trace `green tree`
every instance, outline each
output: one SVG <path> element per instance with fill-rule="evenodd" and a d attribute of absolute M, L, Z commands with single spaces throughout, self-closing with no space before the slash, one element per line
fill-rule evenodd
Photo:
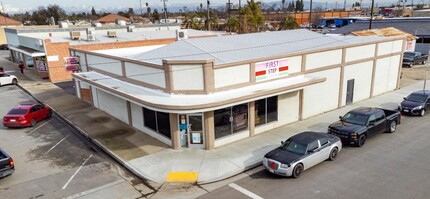
<path fill-rule="evenodd" d="M 280 30 L 284 30 L 297 29 L 299 27 L 297 23 L 296 24 L 296 19 L 294 17 L 290 16 L 286 16 L 280 23 L 279 31 Z"/>
<path fill-rule="evenodd" d="M 287 7 L 287 11 L 289 12 L 293 12 L 295 9 L 294 1 L 293 1 L 289 3 Z"/>
<path fill-rule="evenodd" d="M 303 0 L 298 0 L 296 1 L 295 10 L 297 12 L 302 12 L 304 9 L 304 5 Z"/>
<path fill-rule="evenodd" d="M 147 1 L 146 4 L 145 3 L 147 12 L 147 17 L 150 18 L 151 8 L 150 9 L 149 5 Z"/>
<path fill-rule="evenodd" d="M 97 14 L 93 6 L 91 10 L 91 15 L 96 16 Z"/>
<path fill-rule="evenodd" d="M 158 10 L 156 9 L 155 8 L 152 14 L 153 21 L 155 21 L 160 20 L 160 16 Z"/>
<path fill-rule="evenodd" d="M 246 4 L 244 8 L 242 8 L 241 12 L 244 16 L 244 18 L 242 22 L 244 29 L 245 32 L 258 32 L 260 29 L 261 25 L 263 25 L 265 20 L 264 16 L 261 10 L 261 2 L 256 2 L 253 0 L 249 0 L 251 1 L 247 1 L 247 6 Z"/>
<path fill-rule="evenodd" d="M 37 10 L 32 13 L 32 22 L 33 20 L 36 24 L 37 25 L 45 25 L 49 24 L 47 22 L 48 16 L 46 8 L 42 6 L 39 6 Z"/>
<path fill-rule="evenodd" d="M 56 22 L 58 22 L 60 20 L 65 19 L 67 15 L 64 9 L 62 9 L 59 5 L 53 4 L 55 5 L 48 5 L 47 9 L 46 10 L 48 17 L 53 17 Z"/>
<path fill-rule="evenodd" d="M 231 32 L 238 32 L 240 23 L 239 20 L 239 19 L 234 16 L 232 17 L 228 20 L 226 25 L 230 27 L 231 28 Z"/>

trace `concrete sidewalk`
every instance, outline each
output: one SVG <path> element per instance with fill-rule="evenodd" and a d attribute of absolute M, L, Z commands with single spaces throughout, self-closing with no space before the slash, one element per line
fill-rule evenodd
<path fill-rule="evenodd" d="M 1 59 L 0 64 L 4 66 L 5 70 L 10 72 L 19 78 L 19 85 L 36 99 L 49 106 L 61 117 L 75 127 L 88 138 L 98 145 L 132 172 L 141 177 L 157 183 L 164 183 L 169 172 L 198 172 L 197 183 L 202 184 L 221 180 L 233 176 L 253 167 L 260 165 L 264 154 L 278 146 L 280 142 L 297 133 L 308 130 L 326 132 L 329 124 L 337 120 L 339 115 L 343 115 L 351 109 L 362 106 L 371 106 L 395 109 L 402 98 L 414 91 L 422 89 L 423 82 L 412 84 L 401 89 L 366 100 L 310 118 L 259 134 L 253 137 L 211 150 L 192 150 L 188 149 L 174 150 L 157 140 L 109 115 L 59 88 L 45 80 L 40 79 L 34 75 L 33 71 L 26 71 L 24 75 L 20 74 L 17 65 Z"/>

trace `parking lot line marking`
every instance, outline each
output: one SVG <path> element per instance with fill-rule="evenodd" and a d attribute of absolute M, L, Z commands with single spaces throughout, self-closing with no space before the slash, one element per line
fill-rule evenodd
<path fill-rule="evenodd" d="M 93 155 L 92 153 L 82 164 L 75 172 L 70 178 L 67 182 L 62 188 L 64 190 L 73 179 L 77 174 L 83 167 L 87 162 Z"/>
<path fill-rule="evenodd" d="M 246 195 L 251 198 L 256 199 L 263 199 L 263 198 L 251 192 L 246 189 L 245 189 L 234 183 L 230 183 L 232 184 L 229 184 L 229 186 Z"/>
<path fill-rule="evenodd" d="M 31 134 L 43 126 L 50 122 L 51 121 L 49 118 L 49 120 L 35 128 L 28 133 L 26 134 L 29 135 Z"/>
<path fill-rule="evenodd" d="M 109 187 L 114 186 L 123 182 L 125 182 L 125 180 L 121 179 L 101 186 L 88 190 L 72 195 L 62 199 L 73 199 L 77 198 L 90 194 L 94 193 L 101 190 L 105 189 Z"/>
<path fill-rule="evenodd" d="M 63 139 L 58 142 L 46 152 L 43 154 L 45 155 L 55 148 L 57 146 L 71 135 L 67 135 L 67 136 L 63 138 Z"/>
<path fill-rule="evenodd" d="M 0 96 L 4 95 L 15 92 L 20 91 L 18 90 L 13 90 L 11 91 L 5 92 L 1 94 L 0 95 Z"/>

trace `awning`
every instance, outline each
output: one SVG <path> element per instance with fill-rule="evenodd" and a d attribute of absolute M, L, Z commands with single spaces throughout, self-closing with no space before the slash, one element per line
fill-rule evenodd
<path fill-rule="evenodd" d="M 327 79 L 310 75 L 303 75 L 266 82 L 240 88 L 208 94 L 191 95 L 179 94 L 170 94 L 160 91 L 128 83 L 115 78 L 92 71 L 91 72 L 75 73 L 71 74 L 77 79 L 86 82 L 92 86 L 113 94 L 124 99 L 154 110 L 172 113 L 192 113 L 209 111 L 244 103 L 299 90 L 306 86 L 323 82 Z"/>
<path fill-rule="evenodd" d="M 39 57 L 47 55 L 43 52 L 37 51 L 37 50 L 22 46 L 9 46 L 10 49 L 18 52 L 23 53 L 29 56 L 34 57 Z"/>

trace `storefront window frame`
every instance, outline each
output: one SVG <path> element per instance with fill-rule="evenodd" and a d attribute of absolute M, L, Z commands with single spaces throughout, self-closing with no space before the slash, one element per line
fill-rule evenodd
<path fill-rule="evenodd" d="M 258 125 L 254 123 L 254 127 L 258 127 L 262 126 L 275 122 L 277 122 L 279 118 L 278 116 L 279 112 L 279 105 L 278 96 L 271 96 L 273 97 L 263 98 L 265 99 L 256 100 L 255 102 L 262 100 L 264 100 L 265 110 L 264 117 L 264 121 L 262 122 L 260 121 Z M 276 98 L 276 119 L 269 122 L 268 121 L 268 99 L 270 98 Z M 255 112 L 257 107 L 255 105 L 254 110 Z M 255 113 L 254 116 L 255 118 Z"/>
<path fill-rule="evenodd" d="M 168 136 L 159 131 L 160 130 L 158 122 L 158 113 L 160 112 L 152 110 L 144 107 L 142 107 L 143 122 L 143 126 L 159 134 L 160 135 L 169 139 L 171 139 L 171 127 L 170 122 L 168 122 L 169 127 L 167 128 L 170 130 L 169 134 L 170 136 Z M 150 111 L 154 112 L 153 118 L 154 116 L 155 125 L 156 129 L 153 129 L 153 128 L 146 125 L 145 122 L 145 109 L 146 109 Z M 170 121 L 170 114 L 166 112 L 161 112 L 168 115 Z"/>
<path fill-rule="evenodd" d="M 226 138 L 249 130 L 249 103 L 242 103 L 244 104 L 239 104 L 234 106 L 223 108 L 224 109 L 229 109 L 230 116 L 229 120 L 230 126 L 230 133 L 221 137 L 217 137 L 217 129 L 214 123 L 214 134 L 215 140 L 220 139 Z M 246 105 L 246 128 L 236 131 L 234 129 L 233 122 L 234 124 L 233 107 L 240 106 L 242 105 Z M 214 116 L 215 118 L 215 113 L 216 109 L 214 112 Z M 220 108 L 219 110 L 221 110 Z"/>

